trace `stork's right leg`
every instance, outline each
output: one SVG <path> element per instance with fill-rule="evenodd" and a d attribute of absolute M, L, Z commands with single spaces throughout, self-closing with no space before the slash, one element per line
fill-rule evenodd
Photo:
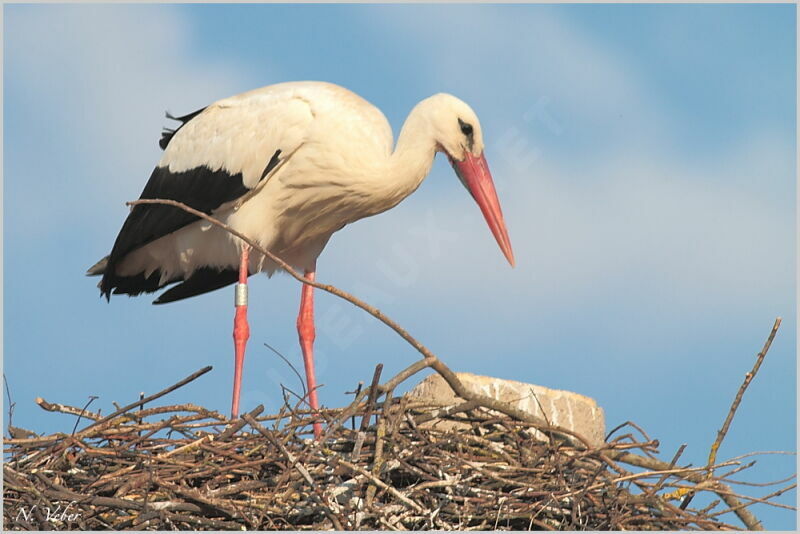
<path fill-rule="evenodd" d="M 303 283 L 300 309 L 297 321 L 297 326 L 301 348 L 303 354 L 308 390 L 309 405 L 316 412 L 319 408 L 317 396 L 313 352 L 313 345 L 315 337 L 313 302 L 313 287 Z M 322 436 L 322 424 L 318 421 L 313 424 L 315 440 Z M 315 270 L 305 270 L 304 276 L 309 280 L 314 281 L 315 277 Z"/>

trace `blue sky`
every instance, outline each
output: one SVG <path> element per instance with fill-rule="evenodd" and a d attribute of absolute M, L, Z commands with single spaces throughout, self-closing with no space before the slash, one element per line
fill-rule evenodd
<path fill-rule="evenodd" d="M 761 372 L 749 389 L 720 454 L 726 458 L 757 450 L 796 450 L 796 107 L 795 6 L 787 5 L 357 6 L 184 5 L 180 6 L 5 6 L 4 11 L 4 369 L 15 403 L 14 424 L 41 432 L 70 431 L 73 418 L 41 412 L 33 398 L 82 405 L 91 394 L 105 413 L 145 391 L 153 393 L 209 363 L 215 371 L 169 397 L 227 412 L 232 378 L 232 289 L 154 308 L 149 297 L 103 300 L 84 270 L 108 252 L 127 212 L 123 202 L 137 198 L 159 156 L 158 140 L 165 109 L 179 115 L 231 94 L 285 80 L 320 79 L 345 85 L 383 109 L 396 134 L 414 103 L 436 92 L 450 92 L 469 102 L 481 118 L 487 150 L 517 259 L 517 268 L 509 269 L 477 210 L 444 161 L 438 161 L 420 190 L 390 212 L 358 222 L 334 236 L 318 263 L 318 278 L 355 293 L 392 316 L 456 370 L 525 381 L 593 396 L 605 410 L 608 428 L 632 419 L 661 441 L 665 459 L 686 442 L 684 461 L 701 465 L 736 392 L 777 315 L 785 321 Z M 418 358 L 414 351 L 381 324 L 335 298 L 319 294 L 317 306 L 317 364 L 323 404 L 342 405 L 358 380 L 369 381 L 375 364 L 384 363 L 387 376 Z M 300 364 L 294 323 L 300 287 L 285 275 L 251 279 L 251 332 L 242 401 L 245 409 L 261 403 L 274 410 L 280 401 L 279 382 L 299 388 L 290 370 L 261 344 L 267 342 Z M 794 471 L 795 457 L 762 456 L 749 480 L 776 480 Z M 769 528 L 794 529 L 794 513 L 756 507 Z"/>

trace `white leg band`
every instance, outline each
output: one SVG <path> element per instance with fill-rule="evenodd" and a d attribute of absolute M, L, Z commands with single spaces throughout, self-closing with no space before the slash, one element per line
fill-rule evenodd
<path fill-rule="evenodd" d="M 235 305 L 236 307 L 248 305 L 248 288 L 247 284 L 237 283 L 235 289 Z"/>

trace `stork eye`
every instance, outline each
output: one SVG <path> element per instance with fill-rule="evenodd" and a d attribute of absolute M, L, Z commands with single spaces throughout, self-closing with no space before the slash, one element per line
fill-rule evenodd
<path fill-rule="evenodd" d="M 473 132 L 473 128 L 470 124 L 463 121 L 459 118 L 458 120 L 460 127 L 460 129 L 464 135 L 468 137 L 472 136 Z"/>

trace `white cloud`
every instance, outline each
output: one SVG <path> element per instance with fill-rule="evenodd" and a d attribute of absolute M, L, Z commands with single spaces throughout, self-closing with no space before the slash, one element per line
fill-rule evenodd
<path fill-rule="evenodd" d="M 187 21 L 174 8 L 142 6 L 39 5 L 12 8 L 7 14 L 6 57 L 12 57 L 12 72 L 6 71 L 6 83 L 19 97 L 14 101 L 25 115 L 25 124 L 5 135 L 30 136 L 38 141 L 24 146 L 31 153 L 18 155 L 20 160 L 46 159 L 48 164 L 28 166 L 26 176 L 6 175 L 5 180 L 24 183 L 24 195 L 89 200 L 93 206 L 92 211 L 72 214 L 101 220 L 117 214 L 120 221 L 125 214 L 122 202 L 137 197 L 160 155 L 157 144 L 162 126 L 170 126 L 163 114 L 167 109 L 176 114 L 190 112 L 220 98 L 251 88 L 246 66 L 231 57 L 223 63 L 197 57 L 190 47 L 194 39 Z M 59 213 L 58 209 L 24 215 L 29 218 L 17 228 L 44 232 Z M 69 163 L 54 160 L 54 153 L 61 154 Z"/>

